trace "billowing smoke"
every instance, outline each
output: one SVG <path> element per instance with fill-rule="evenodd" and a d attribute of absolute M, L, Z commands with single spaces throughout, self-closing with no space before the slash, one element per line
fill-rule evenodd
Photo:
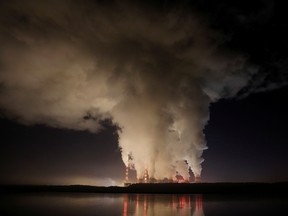
<path fill-rule="evenodd" d="M 220 33 L 210 30 L 208 24 L 191 11 L 180 7 L 164 8 L 154 7 L 134 1 L 115 1 L 108 3 L 104 1 L 43 1 L 14 1 L 0 2 L 0 104 L 3 114 L 25 124 L 43 124 L 55 127 L 96 132 L 102 128 L 101 121 L 109 119 L 119 126 L 119 146 L 122 152 L 123 162 L 128 166 L 128 155 L 132 156 L 137 175 L 141 177 L 147 167 L 150 176 L 155 178 L 174 177 L 177 170 L 182 176 L 188 177 L 189 167 L 195 175 L 201 175 L 202 154 L 206 147 L 203 129 L 209 118 L 209 103 L 223 97 L 232 97 L 245 86 L 256 69 L 248 65 L 242 56 L 220 48 L 223 38 Z"/>

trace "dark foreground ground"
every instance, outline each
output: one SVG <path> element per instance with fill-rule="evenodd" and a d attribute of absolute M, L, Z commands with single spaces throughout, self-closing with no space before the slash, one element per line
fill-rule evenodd
<path fill-rule="evenodd" d="M 0 185 L 0 194 L 11 193 L 26 193 L 49 192 L 58 192 L 81 193 L 134 193 L 157 194 L 254 194 L 263 195 L 267 194 L 272 195 L 283 195 L 288 196 L 288 182 L 280 182 L 278 183 L 215 183 L 179 184 L 175 183 L 141 184 L 133 184 L 127 187 L 119 187 L 115 186 L 107 187 L 90 186 L 82 185 L 57 186 L 41 185 Z"/>

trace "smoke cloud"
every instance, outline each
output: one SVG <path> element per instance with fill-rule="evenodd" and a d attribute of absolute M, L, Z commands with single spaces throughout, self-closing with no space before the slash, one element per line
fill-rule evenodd
<path fill-rule="evenodd" d="M 100 1 L 46 1 L 42 0 L 28 1 L 13 0 L 0 3 L 0 106 L 4 114 L 24 124 L 43 124 L 55 127 L 96 132 L 102 129 L 101 120 L 110 119 L 119 127 L 119 146 L 122 152 L 123 161 L 127 167 L 129 154 L 132 158 L 138 177 L 142 177 L 146 167 L 150 176 L 155 178 L 174 177 L 177 170 L 182 176 L 187 176 L 190 168 L 195 176 L 201 176 L 202 151 L 207 148 L 203 129 L 209 118 L 209 103 L 224 97 L 233 97 L 248 83 L 252 75 L 258 70 L 248 65 L 244 57 L 220 47 L 224 39 L 219 32 L 213 31 L 201 17 L 192 11 L 180 7 L 162 8 L 154 7 L 134 1 L 115 1 L 108 3 Z"/>

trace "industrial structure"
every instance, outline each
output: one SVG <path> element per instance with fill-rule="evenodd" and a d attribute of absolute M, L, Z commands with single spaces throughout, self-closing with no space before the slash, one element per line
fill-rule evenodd
<path fill-rule="evenodd" d="M 132 161 L 133 159 L 131 155 L 129 153 L 128 157 L 128 161 L 127 165 L 125 169 L 125 177 L 124 186 L 128 186 L 132 184 L 141 183 L 199 183 L 201 182 L 201 178 L 200 175 L 196 175 L 194 179 L 194 181 L 190 179 L 185 179 L 182 175 L 177 172 L 176 171 L 175 177 L 174 179 L 170 179 L 166 178 L 162 179 L 157 179 L 149 177 L 148 168 L 145 168 L 143 177 L 141 177 L 134 181 L 129 178 L 129 171 L 131 170 L 135 170 L 134 165 Z"/>

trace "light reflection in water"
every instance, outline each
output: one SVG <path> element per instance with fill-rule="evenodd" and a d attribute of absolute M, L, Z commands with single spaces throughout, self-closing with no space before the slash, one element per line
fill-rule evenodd
<path fill-rule="evenodd" d="M 123 198 L 123 216 L 134 215 L 141 215 L 145 216 L 156 215 L 170 215 L 205 216 L 204 213 L 202 203 L 202 195 L 160 195 L 138 194 L 125 194 Z"/>
<path fill-rule="evenodd" d="M 243 195 L 239 197 L 234 195 L 207 195 L 203 196 L 203 201 L 201 195 L 188 195 L 168 194 L 164 195 L 154 194 L 90 194 L 67 193 L 61 194 L 49 193 L 38 194 L 0 194 L 0 215 L 9 215 L 18 216 L 27 215 L 56 216 L 69 215 L 73 216 L 79 215 L 84 216 L 99 215 L 146 216 L 174 216 L 178 215 L 187 216 L 204 216 L 203 208 L 206 215 L 232 215 L 236 216 L 251 215 L 255 216 L 260 215 L 283 215 L 287 215 L 288 209 L 287 203 L 288 199 L 287 195 L 283 194 L 280 196 L 261 195 L 261 196 L 252 195 L 246 196 Z"/>

